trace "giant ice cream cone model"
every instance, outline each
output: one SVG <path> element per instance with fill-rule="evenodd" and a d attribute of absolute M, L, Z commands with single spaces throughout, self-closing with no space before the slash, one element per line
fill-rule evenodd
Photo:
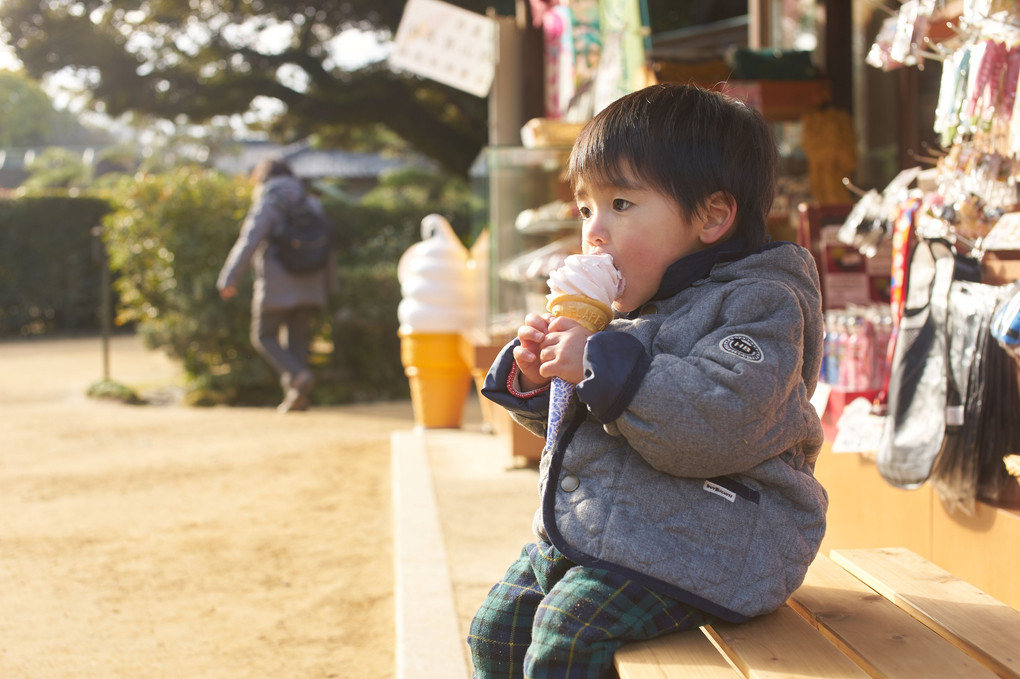
<path fill-rule="evenodd" d="M 473 322 L 468 265 L 468 253 L 445 218 L 434 214 L 422 219 L 422 241 L 408 249 L 398 262 L 398 279 L 401 285 L 402 299 L 398 307 L 399 333 L 401 340 L 401 359 L 409 382 L 416 426 L 427 428 L 456 428 L 461 425 L 463 410 L 471 384 L 470 370 L 462 357 L 459 345 L 461 332 Z"/>
<path fill-rule="evenodd" d="M 471 382 L 471 376 L 468 368 L 461 358 L 459 333 L 401 333 L 401 358 L 410 387 L 415 426 L 427 428 L 457 428 L 461 426 L 463 411 Z"/>
<path fill-rule="evenodd" d="M 547 298 L 547 310 L 555 316 L 571 318 L 593 333 L 602 331 L 613 318 L 611 303 L 623 292 L 624 282 L 610 255 L 598 255 L 572 255 L 566 258 L 563 266 L 551 273 L 548 283 L 551 291 Z M 546 453 L 554 445 L 570 404 L 575 394 L 575 385 L 556 376 L 551 383 L 549 411 L 546 436 Z"/>

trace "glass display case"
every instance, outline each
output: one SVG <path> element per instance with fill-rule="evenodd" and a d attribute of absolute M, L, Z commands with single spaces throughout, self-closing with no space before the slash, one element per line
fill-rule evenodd
<path fill-rule="evenodd" d="M 581 223 L 564 174 L 570 148 L 487 147 L 483 152 L 473 172 L 479 192 L 484 194 L 488 208 L 486 212 L 489 251 L 487 333 L 491 341 L 500 343 L 514 337 L 526 313 L 544 311 L 548 273 L 559 266 L 566 255 L 579 252 Z"/>

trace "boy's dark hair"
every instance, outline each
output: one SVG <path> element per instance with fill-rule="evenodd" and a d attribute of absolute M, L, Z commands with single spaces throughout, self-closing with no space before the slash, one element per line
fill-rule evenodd
<path fill-rule="evenodd" d="M 738 101 L 716 92 L 678 83 L 666 83 L 648 87 L 620 98 L 598 114 L 581 132 L 570 155 L 568 175 L 575 190 L 579 181 L 618 184 L 628 172 L 675 201 L 688 221 L 699 215 L 706 199 L 718 190 L 734 197 L 737 209 L 734 237 L 743 237 L 752 252 L 762 246 L 766 239 L 765 221 L 772 205 L 776 188 L 777 154 L 773 132 L 758 112 Z"/>

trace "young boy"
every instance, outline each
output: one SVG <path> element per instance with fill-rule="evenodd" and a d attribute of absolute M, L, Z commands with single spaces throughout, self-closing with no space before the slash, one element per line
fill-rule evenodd
<path fill-rule="evenodd" d="M 623 644 L 722 620 L 739 622 L 776 609 L 799 586 L 824 534 L 827 496 L 812 474 L 824 432 L 810 402 L 821 361 L 823 322 L 817 273 L 809 252 L 791 242 L 769 244 L 764 226 L 775 192 L 776 152 L 771 130 L 755 111 L 722 95 L 686 85 L 663 84 L 625 96 L 600 113 L 582 130 L 569 159 L 569 176 L 583 221 L 582 249 L 585 254 L 610 253 L 626 284 L 613 306 L 617 316 L 606 330 L 593 334 L 572 320 L 531 314 L 488 372 L 484 393 L 535 434 L 545 435 L 549 380 L 555 376 L 577 384 L 573 410 L 540 464 L 540 507 L 533 520 L 537 541 L 527 546 L 477 612 L 468 638 L 476 677 L 615 677 L 612 654 Z"/>

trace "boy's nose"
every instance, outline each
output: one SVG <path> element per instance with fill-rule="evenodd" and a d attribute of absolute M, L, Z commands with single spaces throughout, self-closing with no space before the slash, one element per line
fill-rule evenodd
<path fill-rule="evenodd" d="M 606 243 L 606 235 L 605 230 L 600 227 L 600 222 L 596 216 L 587 221 L 584 228 L 583 237 L 586 244 L 590 247 L 597 247 Z"/>

